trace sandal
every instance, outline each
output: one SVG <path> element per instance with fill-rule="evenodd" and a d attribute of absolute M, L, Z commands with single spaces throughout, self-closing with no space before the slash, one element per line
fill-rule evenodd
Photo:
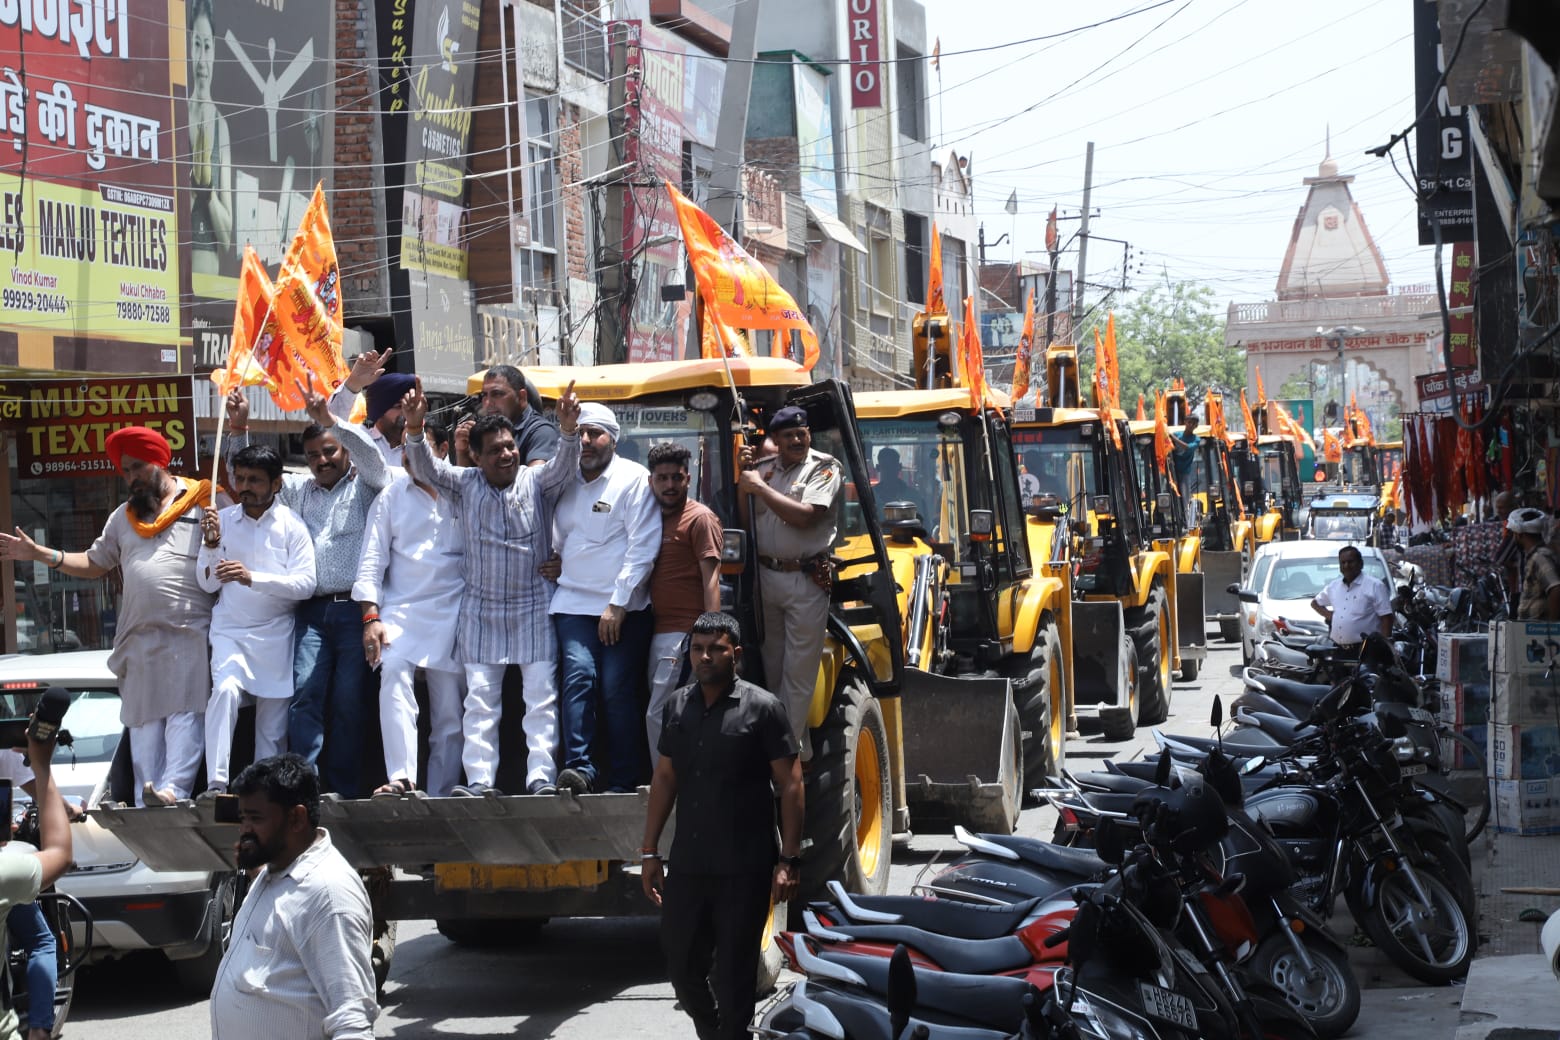
<path fill-rule="evenodd" d="M 397 778 L 378 788 L 372 794 L 372 798 L 404 798 L 409 796 L 416 790 L 414 785 L 409 779 Z"/>

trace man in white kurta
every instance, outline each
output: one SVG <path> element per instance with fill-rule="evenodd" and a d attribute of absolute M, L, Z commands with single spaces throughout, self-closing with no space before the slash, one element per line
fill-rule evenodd
<path fill-rule="evenodd" d="M 255 759 L 264 759 L 285 750 L 289 705 L 294 692 L 292 619 L 298 602 L 311 596 L 316 583 L 314 544 L 301 517 L 275 499 L 282 485 L 282 461 L 271 448 L 252 444 L 233 455 L 229 476 L 240 503 L 208 515 L 202 525 L 204 537 L 196 568 L 201 588 L 221 594 L 213 611 L 210 636 L 212 691 L 205 718 L 207 791 L 226 791 L 236 715 L 246 697 L 254 700 L 256 711 Z"/>
<path fill-rule="evenodd" d="M 448 796 L 460 780 L 464 675 L 453 651 L 463 588 L 464 531 L 452 497 L 401 472 L 371 506 L 353 597 L 363 608 L 365 653 L 370 666 L 380 668 L 380 720 L 388 784 L 377 793 L 402 794 L 414 787 L 418 761 L 417 734 L 419 713 L 413 683 L 416 668 L 424 668 L 430 707 L 430 739 L 426 790 L 437 797 Z M 438 458 L 448 457 L 449 431 L 430 422 L 425 426 L 428 443 Z"/>

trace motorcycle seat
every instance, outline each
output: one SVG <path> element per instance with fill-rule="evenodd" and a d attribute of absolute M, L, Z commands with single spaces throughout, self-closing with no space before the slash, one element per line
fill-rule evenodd
<path fill-rule="evenodd" d="M 1032 985 L 1022 978 L 939 971 L 917 968 L 915 972 L 917 1009 L 937 1012 L 980 1025 L 999 1029 L 1011 1034 L 1019 1032 L 1025 1017 L 1023 1002 Z M 820 958 L 855 972 L 864 981 L 867 990 L 879 996 L 887 997 L 890 960 L 887 956 L 848 953 L 814 941 L 812 949 Z"/>
<path fill-rule="evenodd" d="M 1291 745 L 1298 740 L 1315 732 L 1315 727 L 1292 717 L 1257 711 L 1243 712 L 1242 717 L 1253 720 L 1261 731 L 1286 745 Z"/>
<path fill-rule="evenodd" d="M 1022 940 L 1015 935 L 979 940 L 957 938 L 906 925 L 869 925 L 844 923 L 828 926 L 828 931 L 859 941 L 892 945 L 902 944 L 925 955 L 946 971 L 977 975 L 988 975 L 1020 969 L 1034 963 L 1034 957 Z"/>
<path fill-rule="evenodd" d="M 1255 678 L 1267 694 L 1281 701 L 1305 706 L 1308 710 L 1333 688 L 1329 685 L 1308 683 L 1271 675 L 1264 675 Z"/>
<path fill-rule="evenodd" d="M 1107 760 L 1104 764 L 1107 771 L 1122 776 L 1142 780 L 1152 781 L 1155 777 L 1158 762 L 1150 760 L 1119 761 L 1115 760 Z"/>
<path fill-rule="evenodd" d="M 1221 746 L 1225 753 L 1238 757 L 1272 754 L 1273 750 L 1281 746 L 1276 739 L 1254 726 L 1238 727 L 1223 737 L 1222 746 L 1219 739 L 1165 734 L 1165 739 L 1173 744 L 1205 754 Z"/>
<path fill-rule="evenodd" d="M 1267 658 L 1270 663 L 1284 667 L 1309 671 L 1315 663 L 1311 656 L 1302 650 L 1291 647 L 1281 642 L 1271 640 L 1259 645 L 1259 656 Z"/>
<path fill-rule="evenodd" d="M 1093 877 L 1112 868 L 1092 850 L 1075 848 L 1028 837 L 982 834 L 982 838 L 1016 853 L 1023 861 L 1049 872 L 1071 875 L 1081 879 Z M 1084 800 L 1098 809 L 1120 812 L 1130 812 L 1136 794 L 1088 794 Z M 1102 800 L 1109 800 L 1109 804 L 1100 804 Z"/>
<path fill-rule="evenodd" d="M 1125 794 L 1135 794 L 1154 783 L 1152 777 L 1144 778 L 1124 773 L 1084 771 L 1070 773 L 1071 777 L 1084 791 Z"/>
<path fill-rule="evenodd" d="M 895 915 L 901 919 L 896 923 L 956 938 L 983 940 L 1012 934 L 1042 900 L 1040 896 L 1001 906 L 969 903 L 948 899 L 930 899 L 917 896 L 884 896 L 852 895 L 849 900 L 862 910 Z M 854 924 L 872 923 L 851 918 L 843 907 L 830 903 L 820 903 L 832 919 L 842 918 Z"/>

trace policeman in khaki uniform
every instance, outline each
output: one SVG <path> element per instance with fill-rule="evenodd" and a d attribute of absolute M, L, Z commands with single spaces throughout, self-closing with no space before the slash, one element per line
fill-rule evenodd
<path fill-rule="evenodd" d="M 836 537 L 843 469 L 832 456 L 813 450 L 806 411 L 790 405 L 775 412 L 767 432 L 778 448 L 778 455 L 757 461 L 753 448 L 743 448 L 739 490 L 744 519 L 752 516 L 758 555 L 764 636 L 762 650 L 768 685 L 785 705 L 804 760 L 812 755 L 805 722 L 815 685 L 827 621 L 832 575 L 831 552 Z"/>

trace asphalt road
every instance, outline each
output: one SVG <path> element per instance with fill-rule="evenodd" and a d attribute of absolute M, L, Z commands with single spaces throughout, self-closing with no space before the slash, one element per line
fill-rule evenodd
<path fill-rule="evenodd" d="M 691 1035 L 688 1020 L 676 1008 L 662 968 L 655 920 L 578 919 L 552 922 L 526 947 L 496 951 L 464 949 L 447 942 L 428 921 L 401 922 L 399 940 L 375 1036 L 405 1038 L 509 1036 L 530 1040 L 598 1040 L 602 1037 L 665 1039 Z M 166 960 L 149 955 L 87 969 L 79 979 L 79 994 L 65 1031 L 72 1040 L 192 1040 L 209 1037 L 208 1003 L 177 996 Z M 1206 735 L 1212 698 L 1222 694 L 1226 707 L 1238 689 L 1239 645 L 1214 642 L 1196 683 L 1176 683 L 1167 731 Z M 907 893 L 930 861 L 948 858 L 957 847 L 947 835 L 917 834 L 907 848 L 896 849 L 890 877 L 890 892 Z M 1067 751 L 1071 767 L 1086 770 L 1108 757 L 1135 758 L 1154 745 L 1149 731 L 1140 730 L 1132 741 L 1110 744 L 1097 734 L 1073 739 Z M 1019 832 L 1049 838 L 1055 817 L 1047 808 L 1025 809 Z"/>

